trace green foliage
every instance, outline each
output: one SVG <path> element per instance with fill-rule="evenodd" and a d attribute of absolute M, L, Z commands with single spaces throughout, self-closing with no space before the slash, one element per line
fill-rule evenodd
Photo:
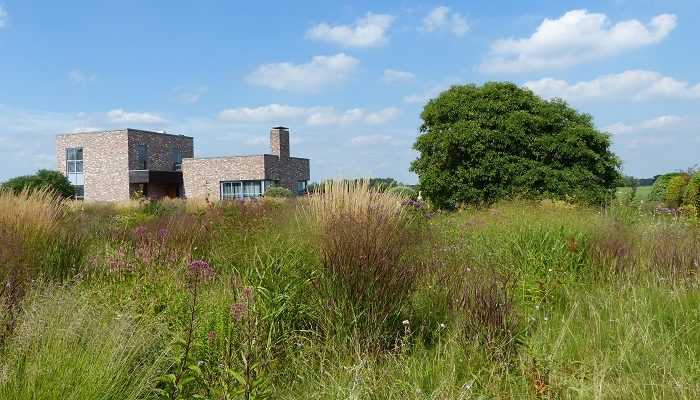
<path fill-rule="evenodd" d="M 417 198 L 417 194 L 415 190 L 407 186 L 395 186 L 387 190 L 387 192 L 394 195 L 402 198 L 414 200 Z"/>
<path fill-rule="evenodd" d="M 38 198 L 1 199 L 11 212 L 0 213 L 0 235 L 15 214 L 41 215 L 33 219 L 24 215 L 3 238 L 0 255 L 4 267 L 27 249 L 50 261 L 46 248 L 33 246 L 56 226 L 65 225 L 67 236 L 87 235 L 84 260 L 76 260 L 80 279 L 59 284 L 32 278 L 23 298 L 9 305 L 5 282 L 0 287 L 0 318 L 12 307 L 17 322 L 0 348 L 0 399 L 134 399 L 397 398 L 405 399 L 502 398 L 698 398 L 700 394 L 700 331 L 697 262 L 700 246 L 694 221 L 648 215 L 635 207 L 589 208 L 560 201 L 521 201 L 496 204 L 490 208 L 442 212 L 419 221 L 421 234 L 402 239 L 409 227 L 377 208 L 381 204 L 406 213 L 393 196 L 381 192 L 383 202 L 369 192 L 353 202 L 342 196 L 344 219 L 322 216 L 326 230 L 319 232 L 305 209 L 318 195 L 303 202 L 234 202 L 218 205 L 188 203 L 174 212 L 146 214 L 146 203 L 115 206 L 84 204 L 49 218 L 49 209 L 62 207 Z M 189 259 L 206 259 L 214 272 L 206 280 L 193 282 Z M 347 289 L 366 278 L 374 279 L 373 295 L 362 285 L 354 292 Z M 358 276 L 371 267 L 376 276 Z M 338 202 L 324 210 L 338 212 Z M 362 267 L 341 270 L 344 263 Z"/>
<path fill-rule="evenodd" d="M 688 182 L 683 200 L 683 205 L 689 205 L 693 206 L 697 204 L 700 199 L 700 172 L 693 174 Z"/>
<path fill-rule="evenodd" d="M 58 171 L 54 171 L 41 169 L 35 175 L 21 176 L 13 178 L 2 184 L 2 188 L 12 191 L 14 193 L 19 193 L 23 190 L 27 189 L 29 190 L 48 189 L 65 198 L 73 197 L 75 194 L 74 188 L 66 177 Z"/>
<path fill-rule="evenodd" d="M 658 176 L 655 181 L 647 198 L 651 201 L 655 201 L 660 202 L 665 200 L 668 185 L 672 178 L 685 174 L 680 172 L 674 172 Z"/>
<path fill-rule="evenodd" d="M 490 82 L 480 86 L 472 85 L 454 86 L 426 105 L 421 115 L 423 122 L 414 148 L 421 154 L 412 164 L 411 170 L 418 174 L 422 191 L 430 201 L 440 208 L 453 208 L 462 203 L 475 204 L 490 204 L 507 197 L 536 197 L 573 198 L 584 203 L 602 203 L 609 199 L 620 178 L 618 158 L 611 152 L 609 136 L 596 130 L 590 115 L 579 113 L 560 100 L 545 101 L 515 84 Z"/>
<path fill-rule="evenodd" d="M 291 190 L 288 189 L 283 187 L 271 187 L 265 191 L 265 197 L 276 198 L 289 198 L 294 197 L 294 195 Z"/>
<path fill-rule="evenodd" d="M 676 208 L 680 206 L 682 202 L 685 195 L 686 188 L 690 179 L 689 175 L 683 174 L 672 177 L 670 180 L 669 179 L 664 198 L 664 203 L 669 207 Z"/>

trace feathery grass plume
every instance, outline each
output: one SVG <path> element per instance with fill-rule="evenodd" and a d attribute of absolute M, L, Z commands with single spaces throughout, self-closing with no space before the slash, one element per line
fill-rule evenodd
<path fill-rule="evenodd" d="M 359 313 L 361 320 L 377 322 L 381 325 L 387 322 L 400 324 L 399 312 L 413 290 L 419 271 L 416 254 L 412 254 L 420 242 L 415 216 L 404 209 L 398 196 L 372 188 L 367 181 L 326 181 L 321 192 L 312 194 L 306 204 L 306 210 L 318 233 L 318 243 L 324 267 L 329 274 L 331 286 L 342 291 L 342 296 L 332 296 L 336 305 L 346 300 L 353 309 L 351 319 L 356 319 Z"/>

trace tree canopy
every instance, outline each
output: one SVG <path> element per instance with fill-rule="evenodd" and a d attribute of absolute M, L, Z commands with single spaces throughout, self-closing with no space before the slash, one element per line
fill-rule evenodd
<path fill-rule="evenodd" d="M 545 101 L 528 90 L 511 83 L 490 82 L 480 86 L 472 85 L 454 86 L 426 104 L 421 116 L 423 122 L 414 148 L 420 153 L 410 168 L 418 175 L 422 192 L 432 203 L 441 208 L 452 208 L 462 203 L 487 204 L 509 197 L 531 197 L 568 198 L 588 203 L 601 203 L 611 196 L 620 180 L 619 159 L 611 152 L 609 135 L 596 130 L 590 115 L 577 112 L 560 99 Z"/>
<path fill-rule="evenodd" d="M 61 172 L 43 169 L 40 169 L 35 175 L 19 176 L 11 179 L 2 184 L 2 189 L 10 190 L 16 194 L 25 189 L 29 190 L 44 189 L 52 190 L 59 195 L 66 198 L 73 197 L 75 193 L 74 188 L 69 181 Z"/>

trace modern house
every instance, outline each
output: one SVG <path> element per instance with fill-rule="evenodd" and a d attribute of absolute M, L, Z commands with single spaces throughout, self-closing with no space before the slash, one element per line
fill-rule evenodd
<path fill-rule="evenodd" d="M 310 175 L 310 159 L 290 157 L 289 130 L 284 127 L 275 127 L 270 130 L 271 154 L 194 158 L 193 137 L 133 129 L 63 134 L 57 136 L 56 143 L 58 167 L 69 179 L 76 189 L 76 198 L 95 201 L 118 201 L 130 199 L 136 192 L 153 199 L 166 197 L 207 198 L 211 200 L 224 200 L 260 197 L 272 186 L 281 186 L 300 194 L 305 192 Z"/>

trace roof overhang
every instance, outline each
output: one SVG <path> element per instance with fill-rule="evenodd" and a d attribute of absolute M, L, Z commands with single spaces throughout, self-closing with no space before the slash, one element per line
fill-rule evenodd
<path fill-rule="evenodd" d="M 179 184 L 183 182 L 182 171 L 165 171 L 143 170 L 129 170 L 129 183 L 132 184 L 160 183 L 165 184 Z"/>

